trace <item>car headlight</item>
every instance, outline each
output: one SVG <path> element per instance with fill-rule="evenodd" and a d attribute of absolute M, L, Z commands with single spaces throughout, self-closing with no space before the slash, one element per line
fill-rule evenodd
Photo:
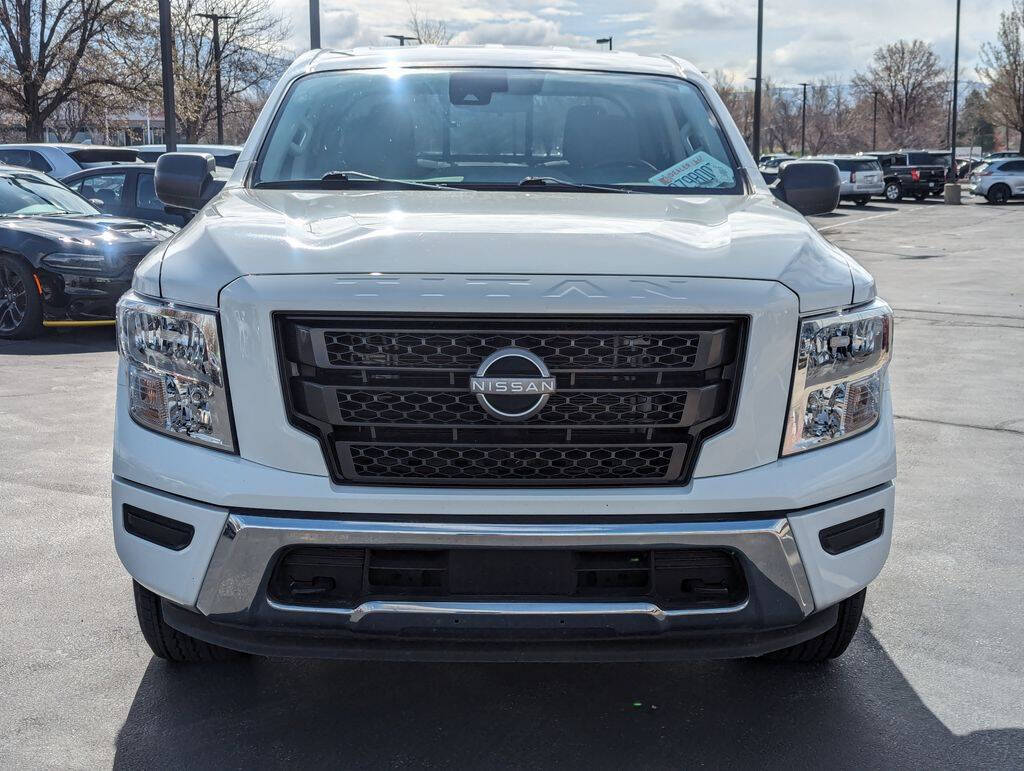
<path fill-rule="evenodd" d="M 107 267 L 108 261 L 104 255 L 67 253 L 56 252 L 44 256 L 41 261 L 46 266 L 58 269 L 67 269 L 88 272 L 101 272 Z"/>
<path fill-rule="evenodd" d="M 790 455 L 852 437 L 873 427 L 879 418 L 885 368 L 891 357 L 893 315 L 890 307 L 879 299 L 867 306 L 833 315 L 807 318 L 801 322 L 792 387 L 781 454 Z"/>
<path fill-rule="evenodd" d="M 127 364 L 130 415 L 141 425 L 181 439 L 232 452 L 235 447 L 216 313 L 178 307 L 147 299 L 129 291 L 118 301 L 117 318 L 119 349 Z"/>

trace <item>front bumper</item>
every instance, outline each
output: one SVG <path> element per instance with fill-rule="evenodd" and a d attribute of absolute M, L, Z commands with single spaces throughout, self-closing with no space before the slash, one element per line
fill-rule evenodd
<path fill-rule="evenodd" d="M 805 510 L 702 518 L 680 517 L 675 521 L 561 521 L 452 522 L 352 515 L 228 510 L 172 496 L 114 477 L 113 484 L 114 531 L 119 557 L 136 580 L 166 598 L 168 622 L 199 638 L 253 652 L 342 657 L 440 657 L 443 649 L 453 656 L 470 641 L 506 644 L 511 659 L 557 660 L 568 650 L 611 659 L 663 657 L 756 655 L 816 635 L 827 610 L 868 584 L 880 571 L 890 547 L 894 494 L 892 483 Z M 508 548 L 527 549 L 720 548 L 734 553 L 742 564 L 749 591 L 743 601 L 723 606 L 666 610 L 651 602 L 497 602 L 371 601 L 352 607 L 285 605 L 267 596 L 269 573 L 283 547 L 299 544 L 400 548 Z M 175 552 L 126 532 L 122 508 L 127 504 L 193 525 L 196 534 L 187 548 Z M 819 539 L 820 530 L 881 510 L 885 527 L 880 537 L 837 555 L 826 553 Z M 501 647 L 488 646 L 470 656 L 498 656 Z"/>
<path fill-rule="evenodd" d="M 59 272 L 49 269 L 36 269 L 42 291 L 44 322 L 93 321 L 109 321 L 114 319 L 116 303 L 121 296 L 131 288 L 131 271 L 114 277 Z"/>

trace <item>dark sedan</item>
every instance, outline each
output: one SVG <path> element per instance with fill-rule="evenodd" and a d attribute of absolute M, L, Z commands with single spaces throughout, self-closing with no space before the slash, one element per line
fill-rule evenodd
<path fill-rule="evenodd" d="M 104 215 L 82 197 L 48 176 L 21 168 L 0 165 L 0 338 L 28 338 L 39 334 L 43 327 L 109 322 L 113 318 L 116 301 L 130 287 L 135 266 L 154 247 L 173 232 L 171 227 Z"/>

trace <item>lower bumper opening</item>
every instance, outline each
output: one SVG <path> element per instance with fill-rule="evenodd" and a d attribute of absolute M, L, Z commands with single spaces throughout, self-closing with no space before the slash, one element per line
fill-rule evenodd
<path fill-rule="evenodd" d="M 290 605 L 334 607 L 353 607 L 376 600 L 446 601 L 455 600 L 470 602 L 507 601 L 582 602 L 644 600 L 666 609 L 731 607 L 747 599 L 747 584 L 737 555 L 724 549 L 640 549 L 618 550 L 520 549 L 384 549 L 322 546 L 287 548 L 278 559 L 267 588 L 272 600 Z"/>

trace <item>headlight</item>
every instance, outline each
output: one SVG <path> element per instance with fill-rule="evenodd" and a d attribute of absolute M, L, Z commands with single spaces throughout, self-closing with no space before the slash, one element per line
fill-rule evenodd
<path fill-rule="evenodd" d="M 129 413 L 141 425 L 182 439 L 233 452 L 235 449 L 218 327 L 218 319 L 215 313 L 175 307 L 143 298 L 131 292 L 122 297 L 117 306 L 117 320 L 119 349 L 127 364 L 130 397 Z"/>
<path fill-rule="evenodd" d="M 891 357 L 893 313 L 886 303 L 876 300 L 868 306 L 835 315 L 803 319 L 801 323 L 792 389 L 786 423 L 782 454 L 789 455 L 845 439 L 870 429 L 878 422 L 885 368 Z"/>
<path fill-rule="evenodd" d="M 89 272 L 102 272 L 107 266 L 107 258 L 103 255 L 96 255 L 65 253 L 50 253 L 43 257 L 41 261 L 44 265 L 55 268 Z"/>

